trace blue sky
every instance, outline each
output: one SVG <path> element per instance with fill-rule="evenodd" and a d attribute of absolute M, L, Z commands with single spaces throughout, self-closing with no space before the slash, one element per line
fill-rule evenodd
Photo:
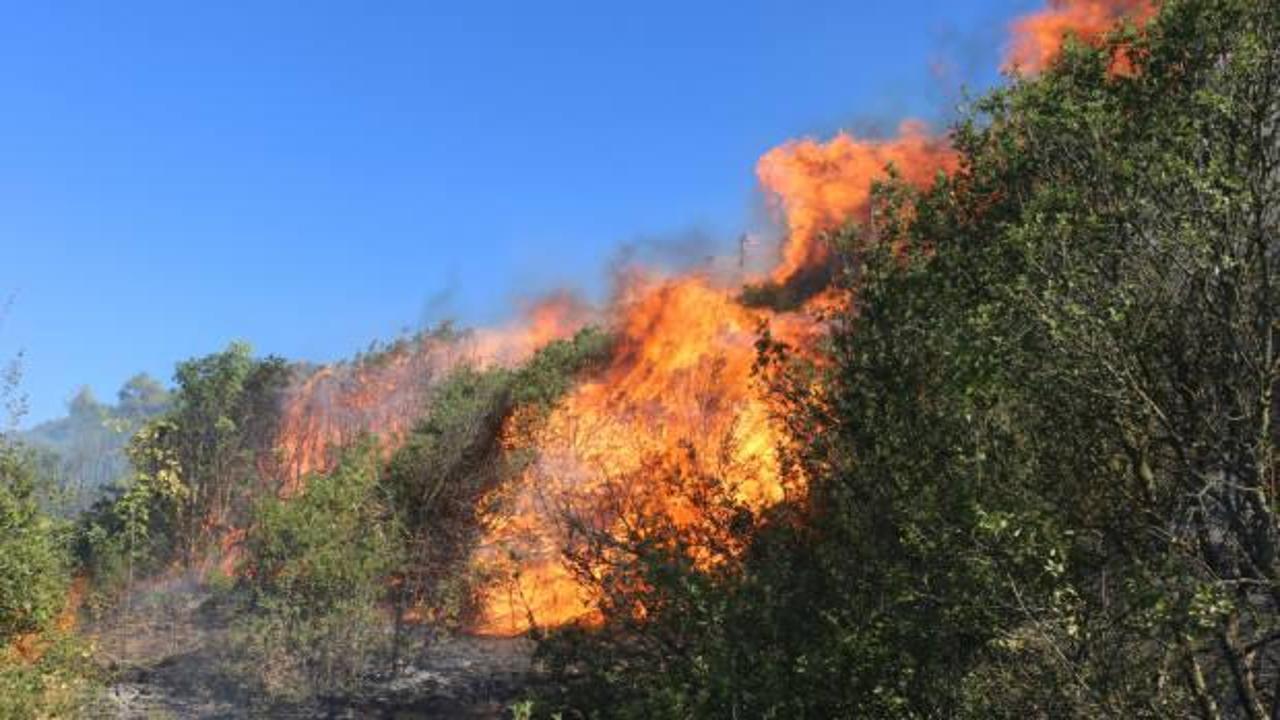
<path fill-rule="evenodd" d="M 992 82 L 1008 19 L 1040 4 L 1032 0 L 901 0 L 897 2 L 364 2 L 122 2 L 0 3 L 5 21 L 0 27 L 0 296 L 16 296 L 0 330 L 0 358 L 24 350 L 31 423 L 59 415 L 76 387 L 86 383 L 105 398 L 138 370 L 168 379 L 175 362 L 245 338 L 260 352 L 326 362 L 446 315 L 471 324 L 500 321 L 520 299 L 566 285 L 599 296 L 617 248 L 636 239 L 700 233 L 725 241 L 765 221 L 752 169 L 761 152 L 791 137 L 828 135 L 841 128 L 892 127 L 906 115 L 946 120 L 960 82 L 979 87 Z M 954 70 L 942 81 L 929 69 L 941 60 Z"/>

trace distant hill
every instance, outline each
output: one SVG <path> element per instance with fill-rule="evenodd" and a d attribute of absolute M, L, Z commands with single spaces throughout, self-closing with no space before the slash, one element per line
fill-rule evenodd
<path fill-rule="evenodd" d="M 22 434 L 22 439 L 36 451 L 45 476 L 53 478 L 62 494 L 64 511 L 73 513 L 90 505 L 103 491 L 129 470 L 125 450 L 131 435 L 149 419 L 165 411 L 171 402 L 170 393 L 160 382 L 145 374 L 139 374 L 127 381 L 118 391 L 115 405 L 99 401 L 88 387 L 82 388 L 69 403 L 67 416 L 43 423 Z"/>

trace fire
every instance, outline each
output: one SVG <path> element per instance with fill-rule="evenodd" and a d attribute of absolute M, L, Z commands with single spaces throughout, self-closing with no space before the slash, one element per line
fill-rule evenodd
<path fill-rule="evenodd" d="M 62 632 L 70 632 L 77 623 L 79 610 L 83 604 L 88 587 L 87 577 L 82 575 L 76 575 L 68 587 L 67 596 L 63 608 L 55 620 L 55 627 Z"/>
<path fill-rule="evenodd" d="M 757 509 L 780 500 L 786 495 L 775 452 L 783 437 L 770 420 L 769 407 L 751 380 L 759 322 L 768 316 L 742 307 L 729 292 L 696 275 L 682 278 L 638 280 L 622 295 L 613 324 L 618 346 L 608 368 L 571 391 L 533 438 L 514 438 L 512 442 L 533 444 L 538 460 L 496 503 L 505 508 L 489 531 L 480 560 L 488 570 L 508 578 L 491 589 L 478 630 L 485 633 L 506 635 L 592 617 L 595 611 L 561 556 L 571 534 L 565 522 L 584 521 L 607 529 L 611 523 L 625 522 L 627 512 L 661 513 L 682 527 L 699 522 L 696 512 L 661 490 L 661 484 L 644 470 L 694 463 L 692 470 L 720 479 L 740 503 Z M 813 329 L 805 320 L 776 318 L 781 332 L 796 338 Z"/>
<path fill-rule="evenodd" d="M 908 121 L 901 123 L 898 138 L 886 140 L 859 139 L 843 132 L 825 144 L 807 139 L 789 142 L 766 153 L 758 162 L 757 173 L 762 186 L 772 195 L 785 215 L 788 235 L 783 247 L 781 262 L 772 274 L 772 280 L 784 284 L 806 270 L 822 266 L 829 260 L 830 250 L 822 235 L 852 219 L 866 220 L 873 182 L 884 175 L 887 166 L 892 165 L 906 182 L 921 186 L 931 183 L 938 170 L 954 170 L 956 155 L 945 139 L 930 135 L 922 122 Z"/>
<path fill-rule="evenodd" d="M 52 623 L 52 629 L 59 633 L 68 633 L 75 629 L 88 587 L 87 577 L 77 574 L 68 587 L 66 596 L 62 608 Z M 48 648 L 50 640 L 48 631 L 27 633 L 16 637 L 7 648 L 0 648 L 0 655 L 6 654 L 24 664 L 38 663 Z"/>
<path fill-rule="evenodd" d="M 517 364 L 551 341 L 568 337 L 594 319 L 591 309 L 569 292 L 557 292 L 530 303 L 517 321 L 505 327 L 465 332 L 439 331 L 404 340 L 357 362 L 325 366 L 299 378 L 284 394 L 273 454 L 259 458 L 259 470 L 263 477 L 276 479 L 280 497 L 291 497 L 301 489 L 301 480 L 309 473 L 330 471 L 336 459 L 334 452 L 367 433 L 374 435 L 387 456 L 399 447 L 423 411 L 429 389 L 451 369 L 467 362 L 478 367 Z M 231 575 L 240 556 L 244 528 L 225 529 L 216 566 Z"/>
<path fill-rule="evenodd" d="M 1011 26 L 1013 39 L 1005 61 L 1006 68 L 1016 68 L 1028 72 L 1038 72 L 1047 67 L 1062 47 L 1066 36 L 1073 34 L 1085 41 L 1091 41 L 1110 31 L 1119 21 L 1129 18 L 1140 25 L 1151 19 L 1158 10 L 1155 0 L 1050 0 L 1049 8 L 1017 19 Z"/>
<path fill-rule="evenodd" d="M 215 566 L 224 577 L 234 577 L 242 555 L 242 545 L 247 532 L 242 528 L 234 528 L 227 531 L 220 540 L 220 552 Z"/>
<path fill-rule="evenodd" d="M 558 291 L 537 300 L 524 309 L 521 319 L 505 328 L 495 329 L 480 329 L 475 332 L 470 357 L 480 365 L 514 365 L 526 359 L 541 347 L 555 340 L 567 338 L 595 319 L 595 313 L 589 305 L 569 291 Z"/>
<path fill-rule="evenodd" d="M 786 436 L 774 423 L 768 399 L 752 379 L 760 324 L 767 321 L 774 336 L 800 348 L 811 347 L 820 328 L 810 313 L 780 313 L 746 307 L 737 301 L 739 286 L 720 286 L 704 275 L 661 277 L 636 274 L 627 280 L 610 310 L 600 318 L 569 296 L 557 296 L 530 309 L 523 322 L 504 329 L 478 331 L 469 336 L 468 352 L 459 353 L 459 344 L 430 337 L 373 362 L 320 370 L 294 389 L 287 402 L 280 442 L 293 478 L 328 465 L 327 452 L 363 431 L 377 432 L 386 447 L 396 447 L 416 417 L 432 379 L 462 360 L 482 364 L 519 362 L 548 341 L 568 335 L 588 322 L 603 321 L 616 339 L 609 365 L 571 390 L 544 421 L 531 425 L 510 417 L 503 440 L 511 449 L 532 450 L 532 465 L 485 500 L 486 534 L 473 560 L 478 575 L 495 579 L 485 590 L 476 632 L 499 635 L 598 619 L 598 607 L 575 574 L 593 569 L 567 566 L 564 551 L 575 539 L 575 523 L 610 535 L 654 517 L 697 537 L 713 525 L 681 491 L 664 484 L 672 478 L 710 478 L 735 504 L 754 512 L 782 500 L 793 490 L 782 479 L 778 451 Z M 761 158 L 758 176 L 785 213 L 788 231 L 783 260 L 772 278 L 782 283 L 830 261 L 823 234 L 867 211 L 873 183 L 892 164 L 906 181 L 923 186 L 956 162 L 945 140 L 929 135 L 920 123 L 907 122 L 895 140 L 862 140 L 843 133 L 825 144 L 807 140 L 785 144 Z M 725 549 L 693 548 L 694 560 L 707 566 L 723 561 Z M 819 295 L 810 304 L 830 301 Z"/>
<path fill-rule="evenodd" d="M 321 368 L 289 389 L 284 400 L 277 442 L 276 466 L 264 474 L 280 478 L 282 496 L 297 492 L 299 479 L 311 472 L 328 470 L 332 465 L 331 451 L 349 444 L 363 433 L 375 433 L 388 453 L 398 447 L 422 411 L 427 389 L 448 370 L 466 361 L 480 366 L 519 363 L 548 342 L 569 336 L 591 320 L 590 309 L 570 293 L 560 292 L 532 303 L 519 321 L 505 328 L 481 330 L 455 337 L 445 333 L 430 334 L 395 345 L 383 353 L 354 364 L 342 364 Z"/>
<path fill-rule="evenodd" d="M 309 473 L 330 469 L 332 461 L 331 450 L 353 442 L 362 432 L 377 432 L 384 443 L 394 446 L 405 434 L 422 406 L 424 391 L 448 362 L 449 348 L 430 336 L 404 346 L 394 347 L 382 356 L 355 364 L 330 366 L 319 369 L 288 390 L 284 399 L 276 447 L 278 468 L 272 474 L 281 479 L 281 495 L 294 495 L 302 477 Z"/>
<path fill-rule="evenodd" d="M 594 322 L 602 322 L 617 339 L 609 365 L 577 384 L 539 423 L 508 417 L 502 441 L 511 450 L 533 451 L 527 469 L 485 498 L 485 537 L 473 560 L 478 575 L 495 579 L 484 593 L 477 632 L 509 636 L 532 628 L 600 620 L 598 598 L 589 597 L 580 577 L 596 568 L 566 565 L 565 552 L 585 526 L 610 535 L 634 526 L 637 517 L 658 518 L 695 535 L 709 525 L 700 508 L 663 479 L 711 478 L 736 505 L 753 513 L 804 489 L 783 478 L 778 451 L 788 439 L 774 421 L 768 399 L 754 380 L 755 345 L 762 322 L 768 323 L 774 336 L 802 350 L 813 347 L 821 327 L 810 312 L 832 298 L 813 296 L 805 312 L 783 313 L 749 308 L 736 301 L 736 287 L 721 287 L 703 275 L 631 277 L 608 312 L 600 316 L 570 296 L 559 295 L 531 308 L 522 322 L 503 329 L 476 331 L 464 345 L 430 336 L 369 363 L 322 369 L 301 382 L 287 398 L 280 443 L 292 478 L 327 466 L 327 452 L 365 431 L 378 433 L 386 447 L 396 446 L 420 412 L 425 392 L 434 378 L 459 362 L 514 364 L 544 344 Z M 824 236 L 849 221 L 868 221 L 873 183 L 892 165 L 904 181 L 922 188 L 959 162 L 946 138 L 931 134 L 921 122 L 907 121 L 893 139 L 866 139 L 843 133 L 824 143 L 804 138 L 767 151 L 756 166 L 759 180 L 784 217 L 787 234 L 771 280 L 784 285 L 828 266 L 833 256 Z M 1057 52 L 1067 31 L 1093 39 L 1125 15 L 1144 21 L 1155 12 L 1154 0 L 1054 0 L 1048 9 L 1016 21 L 1009 62 L 1028 71 L 1042 68 Z M 708 566 L 720 561 L 725 550 L 695 550 L 694 560 Z"/>

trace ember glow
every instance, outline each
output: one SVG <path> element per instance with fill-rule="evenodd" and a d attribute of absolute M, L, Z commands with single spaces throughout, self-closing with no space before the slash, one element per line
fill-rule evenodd
<path fill-rule="evenodd" d="M 1044 69 L 1058 53 L 1068 35 L 1074 35 L 1087 43 L 1103 35 L 1125 18 L 1141 24 L 1152 18 L 1158 9 L 1154 0 L 1050 0 L 1049 7 L 1016 20 L 1011 24 L 1012 41 L 1004 66 L 1028 72 L 1038 72 Z"/>

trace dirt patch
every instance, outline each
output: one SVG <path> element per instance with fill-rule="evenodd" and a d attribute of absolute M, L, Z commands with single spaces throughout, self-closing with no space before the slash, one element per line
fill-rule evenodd
<path fill-rule="evenodd" d="M 415 630 L 397 673 L 371 671 L 355 690 L 338 697 L 324 697 L 300 703 L 279 703 L 256 695 L 232 673 L 226 656 L 229 620 L 224 609 L 191 582 L 137 594 L 119 612 L 86 628 L 112 680 L 98 709 L 99 716 L 121 720 L 188 719 L 207 720 L 258 717 L 289 718 L 499 718 L 509 716 L 509 706 L 519 698 L 534 676 L 531 642 L 521 639 L 433 635 L 423 628 Z"/>

